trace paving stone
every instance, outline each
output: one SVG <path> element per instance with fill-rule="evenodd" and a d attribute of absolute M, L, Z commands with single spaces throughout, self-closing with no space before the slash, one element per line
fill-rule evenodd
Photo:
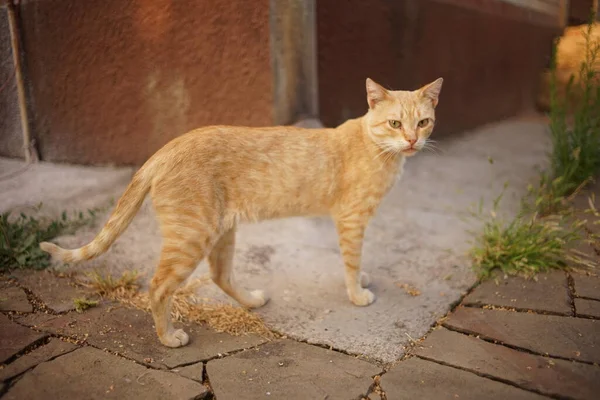
<path fill-rule="evenodd" d="M 576 298 L 575 301 L 575 307 L 577 315 L 587 317 L 600 318 L 600 301 Z"/>
<path fill-rule="evenodd" d="M 72 351 L 78 347 L 73 344 L 69 343 L 56 338 L 51 338 L 49 342 L 18 358 L 0 370 L 0 382 L 14 377 L 43 362 L 50 360 L 68 352 Z"/>
<path fill-rule="evenodd" d="M 473 373 L 416 358 L 411 358 L 400 363 L 382 376 L 381 381 L 381 387 L 386 393 L 388 399 L 401 400 L 425 399 L 494 400 L 542 400 L 546 397 L 479 376 Z"/>
<path fill-rule="evenodd" d="M 190 343 L 186 346 L 174 349 L 163 346 L 157 338 L 150 313 L 113 303 L 105 303 L 97 307 L 89 309 L 83 313 L 72 313 L 60 315 L 51 315 L 43 314 L 22 316 L 18 321 L 29 326 L 34 326 L 43 331 L 85 339 L 94 346 L 116 352 L 139 362 L 159 367 L 173 368 L 178 366 L 208 359 L 233 351 L 248 348 L 266 342 L 266 339 L 253 335 L 235 337 L 227 334 L 214 332 L 198 325 L 184 328 L 190 336 Z"/>
<path fill-rule="evenodd" d="M 0 363 L 4 363 L 13 356 L 21 351 L 33 343 L 47 336 L 47 334 L 39 333 L 25 327 L 19 325 L 10 320 L 7 316 L 0 314 Z"/>
<path fill-rule="evenodd" d="M 8 282 L 0 282 L 0 311 L 7 312 L 16 312 L 27 313 L 33 311 L 33 307 L 28 301 L 26 293 L 20 288 L 12 285 Z"/>
<path fill-rule="evenodd" d="M 295 400 L 296 399 L 341 399 L 346 400 L 356 398 L 365 393 L 372 381 L 372 377 L 382 371 L 379 367 L 341 353 L 302 343 L 286 340 L 280 340 L 263 345 L 256 349 L 247 350 L 225 358 L 207 362 L 207 373 L 216 397 L 222 399 L 252 400 L 262 398 Z M 196 379 L 202 374 L 202 365 L 194 365 L 180 369 L 180 374 Z"/>
<path fill-rule="evenodd" d="M 530 350 L 537 353 L 583 361 L 600 363 L 600 338 L 597 333 L 600 328 L 600 321 L 581 318 L 506 311 L 502 310 L 493 310 L 465 307 L 459 307 L 443 325 L 453 328 L 484 336 L 511 345 Z"/>
<path fill-rule="evenodd" d="M 75 309 L 74 299 L 85 295 L 85 290 L 74 286 L 69 278 L 61 278 L 48 271 L 24 271 L 16 270 L 11 275 L 16 278 L 21 285 L 30 290 L 49 308 L 58 313 L 76 310 Z"/>
<path fill-rule="evenodd" d="M 589 276 L 584 274 L 574 273 L 572 277 L 574 281 L 575 293 L 576 296 L 599 300 L 600 300 L 600 277 L 596 276 Z"/>
<path fill-rule="evenodd" d="M 125 359 L 91 347 L 84 347 L 45 363 L 39 365 L 24 375 L 3 397 L 8 400 L 26 399 L 30 400 L 41 399 L 142 399 L 146 400 L 159 399 L 201 399 L 208 395 L 207 390 L 202 384 L 166 371 L 150 369 Z"/>
<path fill-rule="evenodd" d="M 416 355 L 471 371 L 480 374 L 484 374 L 512 382 L 522 388 L 536 391 L 547 395 L 580 399 L 592 399 L 600 390 L 600 367 L 593 365 L 539 356 L 490 343 L 474 337 L 441 328 L 433 331 L 414 352 Z"/>
<path fill-rule="evenodd" d="M 464 299 L 464 304 L 489 305 L 518 308 L 539 311 L 544 311 L 572 315 L 567 278 L 564 272 L 559 271 L 552 272 L 538 275 L 537 281 L 520 277 L 510 277 L 504 278 L 500 275 L 481 284 L 469 295 Z"/>

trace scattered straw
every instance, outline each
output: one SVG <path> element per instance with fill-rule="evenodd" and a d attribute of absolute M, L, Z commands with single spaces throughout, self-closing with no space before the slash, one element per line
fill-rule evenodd
<path fill-rule="evenodd" d="M 199 297 L 196 293 L 198 288 L 206 284 L 211 279 L 206 276 L 189 281 L 189 283 L 175 292 L 172 302 L 172 316 L 179 321 L 191 322 L 205 324 L 218 332 L 222 332 L 237 336 L 249 334 L 256 334 L 269 338 L 274 337 L 274 333 L 266 327 L 260 316 L 244 308 L 228 304 L 212 302 L 208 299 Z M 81 283 L 100 295 L 146 311 L 150 311 L 149 293 L 139 291 L 140 286 L 138 282 L 139 277 L 136 273 L 124 274 L 121 278 L 103 277 L 96 273 L 90 276 L 90 281 Z"/>
<path fill-rule="evenodd" d="M 412 296 L 419 296 L 421 293 L 417 288 L 413 286 L 406 283 L 396 282 L 395 285 L 405 290 L 407 294 L 411 295 Z"/>

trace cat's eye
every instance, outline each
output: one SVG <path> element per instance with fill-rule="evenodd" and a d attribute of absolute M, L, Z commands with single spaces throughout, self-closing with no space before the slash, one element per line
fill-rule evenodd
<path fill-rule="evenodd" d="M 418 122 L 418 127 L 422 128 L 428 125 L 430 121 L 430 119 L 428 118 L 421 120 Z"/>
<path fill-rule="evenodd" d="M 392 128 L 397 129 L 401 127 L 401 122 L 396 120 L 389 120 L 389 124 Z"/>

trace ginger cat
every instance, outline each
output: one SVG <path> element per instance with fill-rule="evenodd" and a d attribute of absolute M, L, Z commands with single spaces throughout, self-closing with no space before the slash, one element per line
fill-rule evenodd
<path fill-rule="evenodd" d="M 291 127 L 254 128 L 226 126 L 211 126 L 189 132 L 171 141 L 153 155 L 136 173 L 106 224 L 92 242 L 78 249 L 68 250 L 47 242 L 40 243 L 40 248 L 66 263 L 92 259 L 105 252 L 131 222 L 149 191 L 160 224 L 163 241 L 159 264 L 150 286 L 151 307 L 158 337 L 165 346 L 178 347 L 186 345 L 190 338 L 182 329 L 173 329 L 170 313 L 170 300 L 177 287 L 189 277 L 203 258 L 208 257 L 212 280 L 226 293 L 244 306 L 254 308 L 265 304 L 269 299 L 262 290 L 247 291 L 234 282 L 232 270 L 236 225 L 241 222 L 292 216 L 330 215 L 336 224 L 341 252 L 345 266 L 345 280 L 349 299 L 357 306 L 371 305 L 376 296 L 366 288 L 369 282 L 368 276 L 360 273 L 363 236 L 368 222 L 402 170 L 405 158 L 414 154 L 425 147 L 435 124 L 435 111 L 443 80 L 439 79 L 415 91 L 388 91 L 370 79 L 366 80 L 368 111 L 363 117 L 350 120 L 333 129 L 306 129 Z"/>

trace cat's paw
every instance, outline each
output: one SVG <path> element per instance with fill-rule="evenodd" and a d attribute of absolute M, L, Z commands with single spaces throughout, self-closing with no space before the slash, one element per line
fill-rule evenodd
<path fill-rule="evenodd" d="M 250 308 L 257 308 L 261 307 L 266 304 L 269 300 L 269 296 L 262 290 L 252 290 L 250 293 L 250 298 L 245 305 Z"/>
<path fill-rule="evenodd" d="M 160 340 L 162 344 L 168 347 L 175 348 L 184 346 L 189 343 L 189 338 L 188 334 L 181 329 L 178 329 L 164 335 Z"/>
<path fill-rule="evenodd" d="M 361 272 L 360 277 L 360 284 L 362 288 L 366 288 L 366 287 L 370 286 L 371 282 L 370 276 L 366 273 L 365 272 Z"/>
<path fill-rule="evenodd" d="M 354 294 L 350 294 L 350 299 L 352 303 L 358 306 L 367 306 L 373 303 L 375 299 L 375 295 L 369 290 L 367 289 L 363 289 Z"/>

